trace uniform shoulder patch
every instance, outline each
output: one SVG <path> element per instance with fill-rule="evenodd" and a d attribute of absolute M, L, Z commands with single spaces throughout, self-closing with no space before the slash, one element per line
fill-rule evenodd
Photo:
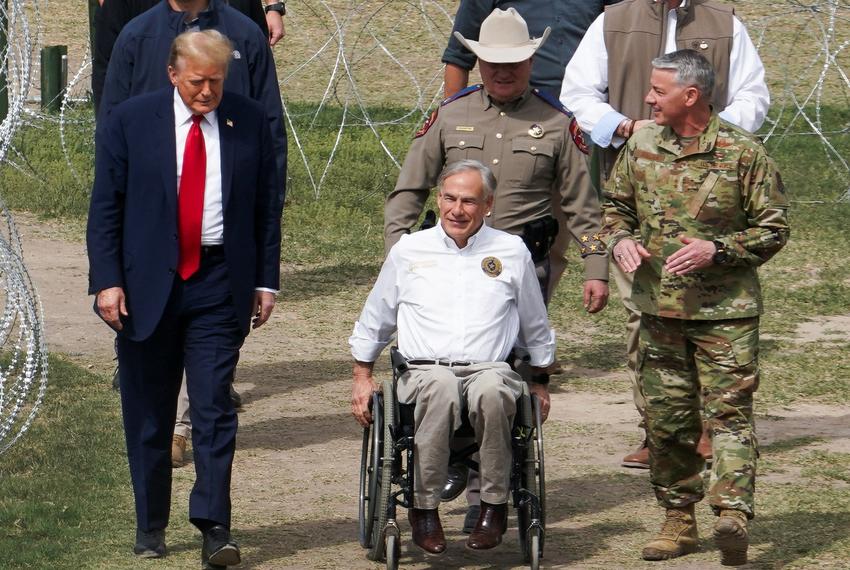
<path fill-rule="evenodd" d="M 483 84 L 475 84 L 467 87 L 459 91 L 453 95 L 445 99 L 441 102 L 440 106 L 444 106 L 456 100 L 483 89 Z"/>
<path fill-rule="evenodd" d="M 569 131 L 573 141 L 582 153 L 589 154 L 590 148 L 585 140 L 582 132 L 576 120 L 571 112 L 555 97 L 548 92 L 533 88 L 532 93 L 551 106 L 571 119 L 569 126 Z"/>
<path fill-rule="evenodd" d="M 429 117 L 425 122 L 421 128 L 415 133 L 414 138 L 419 138 L 426 134 L 437 118 L 439 109 L 436 107 Z"/>
<path fill-rule="evenodd" d="M 579 126 L 577 120 L 573 117 L 570 122 L 569 129 L 573 141 L 582 153 L 589 154 L 590 148 L 585 139 L 583 132 Z"/>

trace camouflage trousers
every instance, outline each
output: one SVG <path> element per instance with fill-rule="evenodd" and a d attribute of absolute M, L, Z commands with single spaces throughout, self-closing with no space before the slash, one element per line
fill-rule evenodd
<path fill-rule="evenodd" d="M 715 321 L 672 319 L 643 314 L 640 323 L 639 373 L 641 386 L 645 400 L 652 483 L 658 502 L 665 507 L 681 507 L 701 500 L 704 496 L 702 471 L 705 462 L 696 452 L 704 417 L 713 436 L 713 463 L 709 484 L 709 503 L 716 513 L 721 509 L 733 509 L 745 512 L 751 519 L 754 513 L 754 487 L 758 452 L 752 415 L 753 395 L 758 385 L 758 317 Z M 701 417 L 700 406 L 701 397 L 704 410 Z"/>

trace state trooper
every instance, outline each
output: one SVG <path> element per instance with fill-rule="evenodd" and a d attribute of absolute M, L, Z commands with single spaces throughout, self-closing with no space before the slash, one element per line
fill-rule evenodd
<path fill-rule="evenodd" d="M 700 395 L 713 443 L 713 463 L 708 494 L 710 507 L 719 517 L 713 528 L 724 566 L 747 563 L 748 521 L 754 514 L 754 488 L 758 450 L 752 417 L 753 395 L 759 383 L 758 354 L 759 316 L 763 311 L 757 268 L 775 255 L 788 240 L 787 199 L 778 171 L 757 138 L 719 117 L 710 104 L 716 74 L 707 59 L 689 48 L 654 59 L 646 103 L 653 108 L 654 122 L 633 134 L 615 164 L 605 192 L 603 238 L 623 272 L 635 275 L 631 298 L 641 313 L 639 331 L 638 374 L 645 399 L 651 484 L 666 516 L 659 534 L 641 552 L 645 560 L 663 560 L 696 551 L 699 540 L 693 505 L 703 498 L 702 457 L 696 452 L 701 430 Z"/>
<path fill-rule="evenodd" d="M 455 37 L 477 56 L 483 85 L 471 86 L 444 100 L 416 134 L 394 189 L 385 204 L 385 246 L 387 250 L 415 226 L 444 165 L 466 159 L 481 161 L 492 170 L 497 180 L 492 209 L 487 214 L 486 225 L 523 237 L 535 263 L 544 298 L 548 303 L 553 286 L 549 269 L 549 249 L 559 229 L 552 215 L 552 192 L 558 192 L 568 231 L 579 244 L 585 270 L 583 303 L 589 314 L 603 310 L 608 298 L 608 258 L 599 236 L 601 217 L 598 195 L 591 185 L 583 152 L 586 148 L 577 124 L 554 96 L 529 86 L 533 56 L 549 35 L 549 28 L 537 39 L 529 38 L 527 24 L 514 8 L 494 10 L 482 23 L 478 41 L 468 40 L 456 32 Z M 470 530 L 476 519 L 475 495 L 464 528 Z M 535 380 L 548 383 L 548 374 Z"/>

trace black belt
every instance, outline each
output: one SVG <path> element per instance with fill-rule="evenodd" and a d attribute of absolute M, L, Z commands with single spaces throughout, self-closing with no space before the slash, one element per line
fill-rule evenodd
<path fill-rule="evenodd" d="M 407 360 L 408 364 L 413 365 L 437 365 L 450 367 L 457 366 L 469 366 L 473 364 L 472 362 L 466 361 L 433 360 L 423 359 L 417 359 L 415 360 Z"/>
<path fill-rule="evenodd" d="M 223 245 L 220 244 L 216 245 L 201 245 L 201 257 L 212 256 L 219 256 L 224 255 L 224 249 Z"/>

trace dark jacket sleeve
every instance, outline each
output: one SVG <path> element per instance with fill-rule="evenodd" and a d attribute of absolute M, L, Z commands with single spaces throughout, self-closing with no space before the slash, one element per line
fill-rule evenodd
<path fill-rule="evenodd" d="M 250 97 L 262 104 L 268 119 L 273 147 L 278 180 L 280 181 L 282 192 L 285 193 L 287 153 L 287 138 L 284 124 L 280 90 L 277 78 L 271 51 L 266 40 L 258 30 L 256 35 L 249 39 L 248 44 L 251 50 L 249 62 L 249 73 L 251 85 Z"/>
<path fill-rule="evenodd" d="M 255 212 L 255 236 L 257 251 L 257 266 L 255 280 L 255 287 L 280 289 L 280 273 L 281 217 L 283 202 L 283 183 L 279 180 L 269 122 L 265 121 L 261 139 L 262 157 Z"/>
<path fill-rule="evenodd" d="M 124 287 L 122 231 L 127 180 L 127 168 L 128 162 L 126 138 L 120 118 L 112 113 L 102 115 L 104 125 L 101 131 L 96 150 L 95 178 L 90 205 L 87 226 L 87 249 L 89 261 L 89 294 L 95 294 L 100 290 L 117 286 Z"/>
<path fill-rule="evenodd" d="M 477 60 L 476 56 L 462 45 L 453 34 L 456 30 L 467 39 L 478 40 L 481 24 L 500 3 L 496 0 L 462 0 L 455 18 L 454 25 L 446 48 L 442 57 L 442 62 L 456 65 L 469 71 L 474 67 Z"/>

